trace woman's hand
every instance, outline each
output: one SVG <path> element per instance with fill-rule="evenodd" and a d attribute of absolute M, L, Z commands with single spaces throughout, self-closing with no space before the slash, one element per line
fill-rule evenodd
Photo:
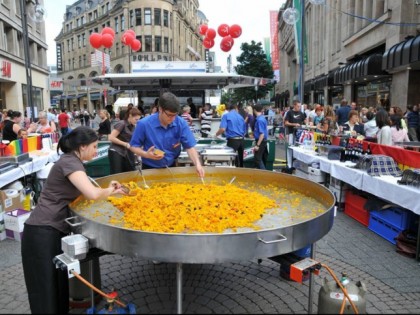
<path fill-rule="evenodd" d="M 110 188 L 112 188 L 111 195 L 118 194 L 120 194 L 127 195 L 127 191 L 124 189 L 123 185 L 122 185 L 117 181 L 114 180 L 110 182 L 109 187 Z"/>

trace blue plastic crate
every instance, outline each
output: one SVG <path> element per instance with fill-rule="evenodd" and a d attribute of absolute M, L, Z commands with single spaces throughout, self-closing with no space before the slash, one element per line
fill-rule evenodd
<path fill-rule="evenodd" d="M 388 208 L 383 210 L 371 211 L 371 213 L 375 214 L 377 218 L 379 218 L 387 222 L 398 228 L 403 230 L 409 228 L 411 223 L 411 220 L 414 220 L 414 217 L 411 211 L 403 209 L 396 207 L 391 207 L 393 208 Z"/>
<path fill-rule="evenodd" d="M 403 230 L 386 221 L 380 218 L 374 213 L 371 212 L 368 228 L 393 244 L 397 244 L 396 243 L 395 237 Z"/>

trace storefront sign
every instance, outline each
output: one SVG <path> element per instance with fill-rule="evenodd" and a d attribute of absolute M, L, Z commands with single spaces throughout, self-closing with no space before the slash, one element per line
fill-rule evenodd
<path fill-rule="evenodd" d="M 11 76 L 11 62 L 7 61 L 3 61 L 2 64 L 2 69 L 1 67 L 2 72 L 2 76 L 5 77 L 6 77 L 10 78 Z"/>
<path fill-rule="evenodd" d="M 49 82 L 50 91 L 63 91 L 63 80 L 59 79 L 55 79 L 55 80 L 50 79 Z"/>
<path fill-rule="evenodd" d="M 132 61 L 170 61 L 173 59 L 169 56 L 163 55 L 157 54 L 159 55 L 151 54 L 138 54 L 132 56 Z"/>
<path fill-rule="evenodd" d="M 157 61 L 155 62 L 133 62 L 132 65 L 133 73 L 144 72 L 206 72 L 206 61 L 190 62 L 183 61 L 161 62 Z"/>
<path fill-rule="evenodd" d="M 61 44 L 56 43 L 56 61 L 57 71 L 62 71 L 62 57 Z"/>

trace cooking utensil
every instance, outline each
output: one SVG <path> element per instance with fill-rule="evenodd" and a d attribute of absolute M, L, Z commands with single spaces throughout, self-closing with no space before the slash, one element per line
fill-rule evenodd
<path fill-rule="evenodd" d="M 236 177 L 237 176 L 234 176 L 229 183 L 230 184 L 231 184 L 235 181 Z"/>
<path fill-rule="evenodd" d="M 143 175 L 142 169 L 142 165 L 140 162 L 136 167 L 140 174 L 142 178 L 144 186 L 146 189 L 150 189 L 150 186 L 147 184 Z"/>
<path fill-rule="evenodd" d="M 277 213 L 266 213 L 256 224 L 259 230 L 249 229 L 227 230 L 220 233 L 162 233 L 128 229 L 124 227 L 123 213 L 109 202 L 97 201 L 86 204 L 84 197 L 70 206 L 72 215 L 82 218 L 83 224 L 73 230 L 86 236 L 92 246 L 112 253 L 165 262 L 188 263 L 218 263 L 276 256 L 294 251 L 316 242 L 328 233 L 332 227 L 334 220 L 334 209 L 335 199 L 333 194 L 326 188 L 316 183 L 288 174 L 243 168 L 229 168 L 207 167 L 206 172 L 213 182 L 226 183 L 234 176 L 243 184 L 249 183 L 250 187 L 258 187 L 258 192 L 267 193 L 271 192 L 273 186 L 283 188 L 301 193 L 305 196 L 305 203 L 317 202 L 318 206 L 292 207 Z M 177 182 L 192 182 L 196 181 L 197 176 L 195 167 L 176 167 L 171 169 L 177 178 Z M 134 171 L 111 175 L 97 179 L 102 186 L 107 185 L 112 179 L 122 182 L 139 180 L 138 172 Z M 154 182 L 167 182 L 167 169 L 146 170 L 146 175 Z M 109 223 L 109 218 L 113 218 L 114 223 Z"/>
<path fill-rule="evenodd" d="M 204 177 L 200 177 L 202 184 L 205 185 Z"/>
<path fill-rule="evenodd" d="M 125 185 L 121 185 L 121 188 L 126 195 L 133 196 L 137 194 L 132 194 L 129 187 Z M 89 179 L 96 187 L 101 188 L 102 188 L 92 177 L 88 176 Z"/>
<path fill-rule="evenodd" d="M 169 168 L 167 164 L 166 167 L 169 171 L 171 174 L 173 178 L 174 176 L 174 175 L 170 168 L 170 166 Z"/>
<path fill-rule="evenodd" d="M 96 187 L 101 188 L 103 188 L 96 182 L 97 181 L 92 178 L 92 177 L 88 176 L 88 178 Z"/>

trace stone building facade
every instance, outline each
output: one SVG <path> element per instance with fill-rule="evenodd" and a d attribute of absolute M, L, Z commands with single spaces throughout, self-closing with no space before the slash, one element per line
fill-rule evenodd
<path fill-rule="evenodd" d="M 64 79 L 64 94 L 65 102 L 64 107 L 72 108 L 99 108 L 102 102 L 111 103 L 112 99 L 102 100 L 103 95 L 90 79 L 105 72 L 120 73 L 131 73 L 131 62 L 136 61 L 193 61 L 204 60 L 204 50 L 198 30 L 198 26 L 205 21 L 205 16 L 197 10 L 199 5 L 198 0 L 80 0 L 67 7 L 61 32 L 56 38 L 58 75 Z M 90 35 L 94 32 L 100 33 L 104 27 L 111 27 L 115 32 L 114 43 L 110 49 L 100 48 L 100 51 L 110 55 L 110 67 L 91 66 L 91 54 L 96 51 L 89 42 Z M 137 53 L 121 43 L 121 35 L 128 29 L 134 30 L 143 47 Z M 112 92 L 107 95 L 112 98 Z"/>
<path fill-rule="evenodd" d="M 26 75 L 23 28 L 22 25 L 22 14 L 20 5 L 20 1 L 8 0 L 2 0 L 0 7 L 0 109 L 10 109 L 20 111 L 24 113 L 28 105 L 27 98 L 27 82 Z M 31 18 L 34 5 L 32 1 L 28 2 L 24 1 L 26 5 L 27 19 L 27 24 L 29 43 L 29 57 L 31 66 L 31 70 L 33 102 L 34 109 L 39 111 L 49 107 L 48 88 L 47 82 L 48 77 L 47 56 L 46 52 L 47 48 L 45 32 L 45 22 L 36 22 Z M 43 5 L 44 1 L 40 0 L 39 4 Z"/>
<path fill-rule="evenodd" d="M 420 41 L 420 0 L 327 0 L 321 5 L 315 5 L 305 0 L 305 15 L 308 62 L 305 66 L 304 79 L 304 102 L 326 104 L 337 106 L 342 98 L 356 102 L 361 106 L 370 106 L 381 105 L 385 107 L 395 105 L 405 108 L 407 104 L 420 103 L 420 95 L 417 91 L 420 87 L 420 57 L 419 53 Z M 293 99 L 298 97 L 297 88 L 299 80 L 299 59 L 295 51 L 295 39 L 294 26 L 285 23 L 282 16 L 285 9 L 292 6 L 292 0 L 287 0 L 279 12 L 279 35 L 281 80 L 276 86 L 276 92 L 279 105 L 284 106 L 289 105 Z M 403 53 L 408 54 L 403 62 Z M 400 49 L 395 49 L 399 45 Z"/>

